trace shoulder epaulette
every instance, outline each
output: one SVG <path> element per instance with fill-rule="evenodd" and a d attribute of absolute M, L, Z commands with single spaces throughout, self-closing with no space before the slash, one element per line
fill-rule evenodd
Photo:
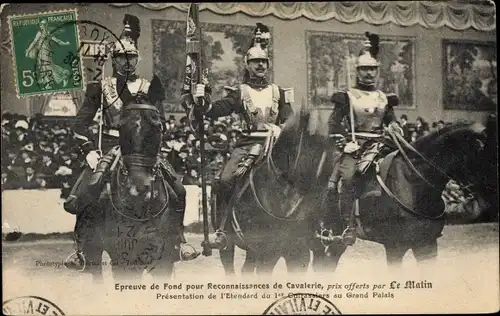
<path fill-rule="evenodd" d="M 293 103 L 295 102 L 294 97 L 294 88 L 282 88 L 283 92 L 284 90 L 284 95 L 285 103 Z"/>
<path fill-rule="evenodd" d="M 337 91 L 332 94 L 331 100 L 335 105 L 340 106 L 348 105 L 348 98 L 347 91 L 343 90 L 345 91 Z"/>
<path fill-rule="evenodd" d="M 392 93 L 388 93 L 387 96 L 388 105 L 394 107 L 399 105 L 399 98 L 396 94 Z"/>
<path fill-rule="evenodd" d="M 224 86 L 224 90 L 225 89 L 229 91 L 236 91 L 240 88 L 236 87 L 228 86 Z"/>

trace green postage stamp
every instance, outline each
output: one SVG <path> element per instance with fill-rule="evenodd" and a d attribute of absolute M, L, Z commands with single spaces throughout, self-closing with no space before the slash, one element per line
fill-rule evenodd
<path fill-rule="evenodd" d="M 34 14 L 13 16 L 9 16 L 9 21 L 15 76 L 17 96 L 22 97 L 79 90 L 84 88 L 84 80 L 81 59 L 79 51 L 80 46 L 76 10 L 66 10 L 62 11 L 44 12 Z"/>

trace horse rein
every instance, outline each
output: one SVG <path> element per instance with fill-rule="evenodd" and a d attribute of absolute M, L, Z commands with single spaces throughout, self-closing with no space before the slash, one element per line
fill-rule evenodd
<path fill-rule="evenodd" d="M 296 219 L 290 218 L 295 212 L 298 208 L 303 200 L 303 196 L 301 196 L 299 200 L 293 208 L 287 213 L 285 217 L 279 217 L 273 214 L 263 206 L 259 198 L 253 181 L 254 169 L 250 171 L 249 183 L 255 198 L 260 208 L 266 212 L 267 214 L 276 219 L 288 221 L 296 221 Z M 269 153 L 266 158 L 268 169 L 281 183 L 285 183 L 290 184 L 276 165 L 272 157 L 274 145 L 275 142 L 271 142 L 269 145 Z M 301 153 L 302 153 L 304 135 L 304 131 L 302 131 L 299 140 L 299 144 L 291 173 L 297 168 Z M 316 178 L 319 178 L 325 162 L 326 158 L 326 151 L 323 151 L 316 173 Z"/>
<path fill-rule="evenodd" d="M 430 186 L 435 189 L 438 190 L 435 186 L 426 179 L 416 168 L 407 155 L 400 142 L 400 141 L 409 149 L 416 154 L 425 162 L 445 176 L 446 179 L 456 181 L 444 171 L 417 150 L 410 144 L 400 135 L 389 131 L 389 134 L 398 148 L 398 150 L 402 155 L 413 171 L 421 178 Z M 443 210 L 443 212 L 436 216 L 430 216 L 417 212 L 409 207 L 398 198 L 387 186 L 382 179 L 379 173 L 380 171 L 377 164 L 377 169 L 376 176 L 377 180 L 386 193 L 393 199 L 402 207 L 407 211 L 417 216 L 422 217 L 427 219 L 436 220 L 441 219 L 445 215 L 446 209 Z M 469 192 L 468 196 L 472 194 L 469 188 L 472 184 L 465 187 L 459 184 Z"/>
<path fill-rule="evenodd" d="M 437 188 L 431 183 L 419 172 L 411 161 L 402 147 L 401 143 L 407 148 L 411 150 L 414 153 L 418 155 L 421 159 L 432 167 L 445 177 L 446 179 L 455 181 L 463 188 L 469 192 L 467 193 L 471 196 L 472 192 L 469 188 L 474 185 L 471 183 L 465 185 L 460 181 L 455 180 L 454 178 L 449 175 L 439 167 L 432 162 L 431 160 L 426 157 L 405 140 L 404 137 L 396 133 L 389 132 L 399 150 L 412 169 L 428 184 L 437 190 Z"/>
<path fill-rule="evenodd" d="M 136 222 L 147 222 L 157 217 L 164 212 L 169 203 L 170 196 L 168 193 L 168 188 L 162 176 L 163 181 L 162 182 L 166 193 L 167 191 L 167 200 L 161 209 L 156 213 L 154 215 L 144 219 L 135 218 L 127 215 L 120 211 L 116 205 L 113 198 L 114 195 L 111 188 L 111 184 L 107 182 L 107 189 L 113 209 L 123 217 Z M 152 182 L 154 183 L 160 163 L 158 163 L 158 158 L 151 158 L 143 157 L 140 155 L 128 155 L 135 159 L 140 160 L 132 163 L 137 166 L 146 167 L 152 166 L 153 170 L 152 171 L 154 177 Z M 161 114 L 156 106 L 147 104 L 138 104 L 134 103 L 126 106 L 121 111 L 136 110 L 149 110 Z M 118 167 L 116 171 L 116 177 L 112 177 L 112 181 L 115 182 L 115 187 L 120 184 L 120 174 L 128 175 L 128 172 L 122 161 L 120 161 L 113 164 L 113 170 L 118 162 Z M 120 196 L 120 191 L 119 189 L 115 192 L 121 202 L 123 200 Z M 152 185 L 152 190 L 154 190 Z"/>

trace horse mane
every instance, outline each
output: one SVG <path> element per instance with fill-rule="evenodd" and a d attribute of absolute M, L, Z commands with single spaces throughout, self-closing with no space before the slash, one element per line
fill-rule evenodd
<path fill-rule="evenodd" d="M 445 127 L 439 130 L 431 132 L 430 134 L 423 136 L 417 139 L 414 143 L 415 149 L 421 150 L 428 147 L 430 143 L 440 142 L 444 138 L 442 137 L 447 137 L 451 134 L 466 129 L 472 125 L 472 123 L 462 122 L 458 122 L 451 125 Z"/>

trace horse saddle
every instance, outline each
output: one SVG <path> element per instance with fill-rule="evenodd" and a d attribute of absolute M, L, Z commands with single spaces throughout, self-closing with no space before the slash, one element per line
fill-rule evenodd
<path fill-rule="evenodd" d="M 381 186 L 376 177 L 378 173 L 382 181 L 386 181 L 389 171 L 391 165 L 398 152 L 397 150 L 391 152 L 384 157 L 381 157 L 373 161 L 371 168 L 362 175 L 358 181 L 362 184 L 358 186 L 357 197 L 360 199 L 381 196 L 383 188 Z M 372 171 L 374 172 L 367 172 Z"/>

